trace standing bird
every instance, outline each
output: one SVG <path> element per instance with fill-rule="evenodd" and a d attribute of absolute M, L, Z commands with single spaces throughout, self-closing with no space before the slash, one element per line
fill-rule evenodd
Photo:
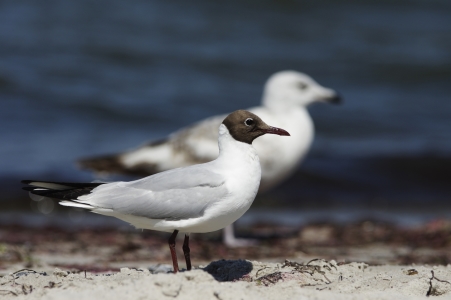
<path fill-rule="evenodd" d="M 260 191 L 267 191 L 287 179 L 296 169 L 307 153 L 311 145 L 314 134 L 313 122 L 306 108 L 310 103 L 321 102 L 340 103 L 340 97 L 336 92 L 320 85 L 307 75 L 294 71 L 282 71 L 272 75 L 268 80 L 265 86 L 261 106 L 247 109 L 270 123 L 288 130 L 293 138 L 280 140 L 269 136 L 265 136 L 255 141 L 254 146 L 260 158 L 262 173 Z M 89 169 L 101 174 L 120 174 L 146 176 L 174 168 L 196 164 L 210 161 L 216 158 L 218 154 L 217 142 L 218 134 L 215 128 L 220 125 L 226 115 L 221 115 L 208 118 L 171 134 L 165 139 L 151 142 L 137 148 L 118 154 L 83 159 L 79 161 L 79 166 L 84 169 Z M 244 246 L 250 244 L 245 240 L 235 239 L 232 226 L 228 226 L 224 232 L 223 238 L 226 245 L 231 246 Z"/>
<path fill-rule="evenodd" d="M 261 170 L 258 154 L 251 144 L 255 139 L 265 134 L 290 135 L 286 130 L 269 126 L 256 115 L 248 111 L 238 110 L 228 115 L 219 127 L 219 156 L 214 160 L 206 163 L 183 167 L 163 172 L 130 182 L 94 183 L 72 183 L 25 180 L 21 182 L 30 186 L 23 187 L 33 195 L 58 199 L 61 205 L 87 209 L 95 213 L 115 217 L 125 221 L 138 228 L 172 232 L 168 241 L 175 273 L 179 271 L 175 248 L 175 239 L 179 231 L 185 233 L 183 248 L 187 269 L 191 269 L 189 242 L 189 232 L 201 233 L 219 230 L 231 224 L 243 215 L 250 207 L 258 191 L 261 178 Z"/>

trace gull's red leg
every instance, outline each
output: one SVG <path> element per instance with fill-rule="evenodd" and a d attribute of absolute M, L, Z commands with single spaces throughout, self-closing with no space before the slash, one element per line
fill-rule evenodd
<path fill-rule="evenodd" d="M 189 241 L 189 234 L 185 234 L 185 237 L 183 245 L 183 250 L 186 262 L 187 270 L 191 270 L 192 267 L 191 266 L 190 254 Z"/>
<path fill-rule="evenodd" d="M 178 264 L 175 247 L 175 240 L 177 235 L 179 231 L 178 230 L 174 230 L 168 241 L 171 254 L 172 258 L 174 273 L 176 273 L 179 271 Z"/>

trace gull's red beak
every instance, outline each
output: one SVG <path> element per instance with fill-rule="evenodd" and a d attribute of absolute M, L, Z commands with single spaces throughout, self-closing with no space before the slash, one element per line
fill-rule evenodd
<path fill-rule="evenodd" d="M 266 134 L 274 134 L 282 136 L 290 136 L 290 134 L 286 131 L 280 128 L 268 126 L 270 127 L 261 130 Z"/>

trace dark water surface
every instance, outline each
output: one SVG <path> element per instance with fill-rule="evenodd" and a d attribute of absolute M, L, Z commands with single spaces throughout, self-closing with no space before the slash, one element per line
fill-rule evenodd
<path fill-rule="evenodd" d="M 208 116 L 257 105 L 260 101 L 263 85 L 268 76 L 279 70 L 292 69 L 305 72 L 322 84 L 340 91 L 346 101 L 339 107 L 316 104 L 310 109 L 317 130 L 314 144 L 309 156 L 298 173 L 280 188 L 260 198 L 256 205 L 271 206 L 331 208 L 351 206 L 368 207 L 425 207 L 440 211 L 451 210 L 451 21 L 451 2 L 447 0 L 348 1 L 344 0 L 294 1 L 105 1 L 59 1 L 5 0 L 0 3 L 0 172 L 3 206 L 16 206 L 11 200 L 24 195 L 19 188 L 18 180 L 28 178 L 55 180 L 93 180 L 92 174 L 75 169 L 74 161 L 80 157 L 119 151 L 136 146 L 147 140 L 160 138 L 181 127 Z"/>

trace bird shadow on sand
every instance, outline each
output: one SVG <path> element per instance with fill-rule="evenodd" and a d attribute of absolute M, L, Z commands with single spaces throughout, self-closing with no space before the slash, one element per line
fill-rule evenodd
<path fill-rule="evenodd" d="M 214 279 L 220 282 L 232 281 L 236 281 L 241 279 L 251 272 L 254 266 L 248 261 L 244 260 L 226 260 L 222 259 L 224 260 L 215 261 L 206 266 L 203 270 L 207 272 L 214 277 Z"/>

